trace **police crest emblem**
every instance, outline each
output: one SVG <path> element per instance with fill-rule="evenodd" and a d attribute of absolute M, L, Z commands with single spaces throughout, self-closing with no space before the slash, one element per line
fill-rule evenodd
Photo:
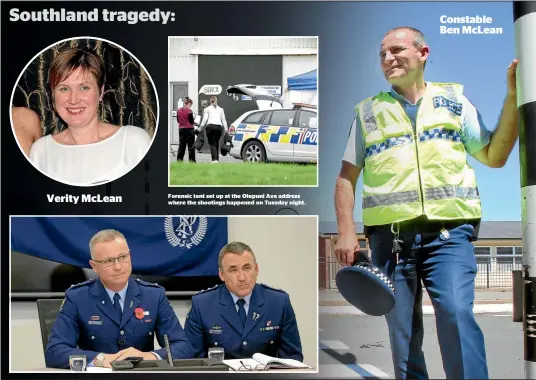
<path fill-rule="evenodd" d="M 175 217 L 169 216 L 165 218 L 164 227 L 167 240 L 171 246 L 175 247 L 190 248 L 201 243 L 207 231 L 208 219 L 204 216 L 179 216 Z"/>

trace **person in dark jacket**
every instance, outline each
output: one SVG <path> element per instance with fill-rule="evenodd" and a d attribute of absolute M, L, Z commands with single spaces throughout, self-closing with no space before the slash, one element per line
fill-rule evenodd
<path fill-rule="evenodd" d="M 194 120 L 193 113 L 191 109 L 193 102 L 189 97 L 185 97 L 183 103 L 183 107 L 179 108 L 177 112 L 177 119 L 179 126 L 179 147 L 177 157 L 177 161 L 183 161 L 187 145 L 188 146 L 189 162 L 196 162 L 194 144 L 195 140 L 194 125 Z"/>

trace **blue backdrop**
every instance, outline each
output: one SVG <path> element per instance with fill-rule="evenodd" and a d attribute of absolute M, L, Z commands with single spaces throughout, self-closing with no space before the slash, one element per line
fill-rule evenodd
<path fill-rule="evenodd" d="M 90 268 L 89 240 L 97 231 L 104 229 L 117 229 L 125 236 L 131 252 L 133 273 L 149 275 L 170 276 L 200 276 L 217 275 L 218 271 L 217 265 L 218 253 L 223 246 L 228 243 L 227 217 L 181 216 L 171 217 L 11 217 L 11 250 L 54 261 L 86 268 Z"/>

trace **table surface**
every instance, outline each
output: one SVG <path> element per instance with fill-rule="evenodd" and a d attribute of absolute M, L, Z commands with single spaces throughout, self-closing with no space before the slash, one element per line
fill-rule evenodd
<path fill-rule="evenodd" d="M 298 373 L 305 372 L 309 373 L 318 371 L 313 368 L 306 369 L 302 368 L 300 369 L 273 369 L 260 371 L 254 370 L 248 371 L 250 372 L 269 372 L 273 373 L 278 372 L 291 372 Z M 129 371 L 114 371 L 110 368 L 88 367 L 86 372 L 93 373 L 111 373 L 122 372 L 124 373 Z M 39 368 L 27 372 L 33 372 L 31 371 L 40 372 L 70 372 L 72 371 L 69 369 L 43 368 Z M 205 373 L 220 373 L 228 371 L 176 371 L 179 372 L 187 372 L 192 373 L 196 372 Z M 174 372 L 167 370 L 165 371 L 144 371 L 142 372 L 157 372 L 161 373 L 168 372 Z M 229 372 L 234 372 L 230 367 Z M 142 371 L 135 371 L 140 374 Z M 235 371 L 238 372 L 247 372 L 247 371 Z"/>

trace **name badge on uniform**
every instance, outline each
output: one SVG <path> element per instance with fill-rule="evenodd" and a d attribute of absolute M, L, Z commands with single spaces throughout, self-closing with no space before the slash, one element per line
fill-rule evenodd
<path fill-rule="evenodd" d="M 214 335 L 222 334 L 223 331 L 221 326 L 217 325 L 214 326 L 213 325 L 211 329 L 209 329 L 209 334 Z"/>
<path fill-rule="evenodd" d="M 91 320 L 87 322 L 89 323 L 87 324 L 92 325 L 103 325 L 103 321 L 99 321 Z"/>

